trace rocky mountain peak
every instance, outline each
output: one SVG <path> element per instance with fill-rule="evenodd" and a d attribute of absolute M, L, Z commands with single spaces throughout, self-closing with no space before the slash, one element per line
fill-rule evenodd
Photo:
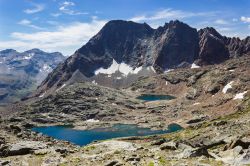
<path fill-rule="evenodd" d="M 159 27 L 156 31 L 156 44 L 158 48 L 160 48 L 159 52 L 156 54 L 158 55 L 155 62 L 155 66 L 161 70 L 164 71 L 168 69 L 175 68 L 180 64 L 184 62 L 191 63 L 198 57 L 198 48 L 199 50 L 198 41 L 198 34 L 196 29 L 192 28 L 186 24 L 177 20 L 175 21 L 169 21 L 171 22 L 165 24 L 163 28 Z"/>
<path fill-rule="evenodd" d="M 204 35 L 212 37 L 215 37 L 219 39 L 223 39 L 223 36 L 216 31 L 217 30 L 212 27 L 207 27 L 203 29 L 201 29 L 198 31 L 199 35 L 200 36 L 204 36 Z"/>
<path fill-rule="evenodd" d="M 210 27 L 206 27 L 208 28 L 201 29 L 198 31 L 199 37 L 199 59 L 198 61 L 199 65 L 216 64 L 220 63 L 230 58 L 230 54 L 227 47 L 225 43 L 225 38 L 217 32 L 214 28 Z"/>
<path fill-rule="evenodd" d="M 25 51 L 25 53 L 36 53 L 36 54 L 40 53 L 44 53 L 45 52 L 37 48 L 33 48 L 33 49 Z"/>
<path fill-rule="evenodd" d="M 130 21 L 114 20 L 106 23 L 102 29 L 92 38 L 63 63 L 58 66 L 46 79 L 42 84 L 40 88 L 43 91 L 49 88 L 54 87 L 58 88 L 71 79 L 75 72 L 78 72 L 88 79 L 93 79 L 97 77 L 96 73 L 100 69 L 104 70 L 108 73 L 114 69 L 120 69 L 119 65 L 123 65 L 124 69 L 131 71 L 137 69 L 136 71 L 142 68 L 151 68 L 158 73 L 160 73 L 172 69 L 185 66 L 186 67 L 195 62 L 199 65 L 217 64 L 223 62 L 231 57 L 241 56 L 248 52 L 249 52 L 249 38 L 242 40 L 235 38 L 228 38 L 219 34 L 214 28 L 210 27 L 198 30 L 178 20 L 172 21 L 156 29 L 154 29 L 145 23 L 137 23 Z M 131 78 L 126 76 L 125 80 Z"/>

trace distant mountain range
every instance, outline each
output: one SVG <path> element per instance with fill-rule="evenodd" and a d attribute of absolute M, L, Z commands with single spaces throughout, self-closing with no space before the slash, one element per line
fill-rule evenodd
<path fill-rule="evenodd" d="M 33 90 L 45 79 L 49 72 L 50 72 L 61 62 L 66 58 L 60 53 L 58 52 L 51 53 L 47 53 L 43 51 L 38 49 L 34 49 L 30 50 L 20 53 L 15 50 L 11 49 L 7 49 L 0 52 L 0 104 L 5 104 L 11 102 L 16 101 L 30 93 Z"/>
<path fill-rule="evenodd" d="M 209 27 L 198 30 L 180 21 L 171 21 L 155 30 L 145 23 L 141 24 L 130 21 L 115 20 L 109 22 L 86 44 L 79 49 L 71 56 L 57 67 L 53 71 L 42 83 L 38 91 L 40 94 L 52 89 L 57 89 L 70 83 L 82 80 L 92 81 L 93 83 L 111 86 L 125 86 L 134 81 L 137 77 L 142 76 L 149 75 L 153 73 L 162 73 L 180 67 L 198 67 L 202 65 L 206 65 L 217 64 L 229 59 L 241 56 L 250 52 L 250 37 L 243 39 L 226 37 L 221 35 L 213 28 Z"/>

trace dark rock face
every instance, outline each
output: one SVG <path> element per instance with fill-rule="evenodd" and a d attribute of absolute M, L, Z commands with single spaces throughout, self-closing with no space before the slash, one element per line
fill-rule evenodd
<path fill-rule="evenodd" d="M 138 24 L 133 22 L 129 22 L 117 20 L 118 21 L 111 21 L 105 25 L 101 31 L 96 35 L 85 45 L 78 50 L 69 58 L 63 64 L 59 65 L 55 71 L 49 75 L 43 84 L 47 84 L 48 88 L 52 86 L 58 81 L 60 81 L 59 84 L 60 85 L 65 81 L 69 79 L 76 70 L 78 70 L 83 74 L 88 77 L 94 76 L 94 71 L 101 67 L 107 68 L 112 64 L 113 59 L 119 63 L 124 62 L 132 66 L 137 66 L 141 64 L 140 60 L 141 54 L 145 53 L 145 49 L 141 44 L 141 40 L 148 38 L 152 35 L 153 29 L 146 24 Z"/>
<path fill-rule="evenodd" d="M 238 57 L 244 54 L 248 54 L 246 53 L 250 52 L 250 37 L 245 38 L 244 40 L 240 40 L 239 38 L 229 38 L 225 37 L 224 39 L 225 43 L 226 44 L 230 54 L 230 57 Z"/>
<path fill-rule="evenodd" d="M 199 45 L 200 49 L 199 56 L 199 60 L 201 65 L 216 64 L 220 63 L 228 59 L 229 59 L 229 52 L 224 42 L 224 39 L 215 29 L 211 28 L 204 28 L 206 29 L 202 29 L 198 32 L 199 34 Z"/>
<path fill-rule="evenodd" d="M 164 70 L 175 67 L 180 64 L 184 62 L 192 63 L 198 56 L 199 45 L 198 44 L 199 41 L 198 36 L 196 29 L 190 27 L 186 24 L 182 23 L 178 21 L 172 21 L 168 24 L 165 24 L 163 33 L 161 33 L 162 29 L 160 28 L 156 30 L 155 34 L 158 34 L 155 42 L 157 46 L 155 47 L 159 47 L 159 51 L 157 53 L 157 57 L 155 63 L 155 65 L 160 67 L 160 68 Z"/>
<path fill-rule="evenodd" d="M 221 36 L 214 28 L 206 28 L 198 31 L 195 29 L 179 21 L 171 21 L 163 26 L 153 30 L 149 25 L 136 23 L 129 21 L 115 20 L 107 23 L 97 35 L 90 39 L 88 43 L 79 49 L 62 64 L 59 65 L 46 79 L 41 85 L 40 91 L 44 91 L 54 86 L 58 87 L 62 85 L 72 77 L 76 71 L 85 77 L 90 78 L 95 76 L 95 71 L 100 68 L 108 69 L 114 60 L 119 64 L 124 63 L 134 69 L 141 66 L 144 67 L 153 66 L 157 73 L 160 73 L 172 68 L 185 67 L 190 66 L 191 63 L 195 62 L 202 65 L 218 64 L 232 57 L 236 57 L 241 56 L 249 52 L 250 48 L 250 39 L 249 37 L 243 40 L 236 38 L 229 38 Z"/>

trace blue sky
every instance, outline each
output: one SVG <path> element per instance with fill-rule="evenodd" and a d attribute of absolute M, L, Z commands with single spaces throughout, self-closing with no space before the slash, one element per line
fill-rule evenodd
<path fill-rule="evenodd" d="M 162 25 L 166 22 L 177 19 L 182 21 L 197 29 L 209 26 L 215 27 L 221 34 L 229 36 L 237 36 L 244 38 L 250 35 L 250 0 L 65 0 L 0 0 L 0 50 L 8 48 L 12 48 L 21 51 L 27 50 L 33 48 L 39 48 L 50 52 L 55 51 L 59 51 L 66 55 L 70 55 L 84 44 L 94 35 L 98 32 L 107 21 L 115 19 L 132 20 L 138 22 L 145 22 L 154 28 Z"/>

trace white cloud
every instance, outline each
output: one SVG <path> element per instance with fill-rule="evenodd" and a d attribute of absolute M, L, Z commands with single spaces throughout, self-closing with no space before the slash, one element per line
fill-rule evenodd
<path fill-rule="evenodd" d="M 192 17 L 203 16 L 209 16 L 217 14 L 214 12 L 196 12 L 198 13 L 184 11 L 180 10 L 176 10 L 169 8 L 167 9 L 163 9 L 165 10 L 158 11 L 155 13 L 151 15 L 142 15 L 136 16 L 130 19 L 131 20 L 136 22 L 147 21 L 151 21 L 165 19 L 180 19 Z"/>
<path fill-rule="evenodd" d="M 56 17 L 60 16 L 62 14 L 60 13 L 51 13 L 51 16 Z"/>
<path fill-rule="evenodd" d="M 68 10 L 70 9 L 66 9 L 71 6 L 75 6 L 75 3 L 68 1 L 66 1 L 62 3 L 60 8 L 58 9 L 62 11 Z"/>
<path fill-rule="evenodd" d="M 229 23 L 229 22 L 223 19 L 217 19 L 216 21 L 215 19 L 215 24 L 224 25 L 230 24 Z"/>
<path fill-rule="evenodd" d="M 45 7 L 43 4 L 38 4 L 32 3 L 34 7 L 35 8 L 30 9 L 26 9 L 23 11 L 27 14 L 32 14 L 43 11 Z"/>
<path fill-rule="evenodd" d="M 247 17 L 243 16 L 239 19 L 243 22 L 246 23 L 250 23 L 250 17 Z"/>
<path fill-rule="evenodd" d="M 17 24 L 23 25 L 27 25 L 31 24 L 31 21 L 27 20 L 28 19 L 24 19 L 22 20 Z"/>
<path fill-rule="evenodd" d="M 83 22 L 79 22 L 69 23 L 69 26 L 60 26 L 54 31 L 43 31 L 32 33 L 27 33 L 15 32 L 10 35 L 14 40 L 4 41 L 0 41 L 0 49 L 12 48 L 21 51 L 27 50 L 33 48 L 38 48 L 42 49 L 46 51 L 59 51 L 66 55 L 70 55 L 84 44 L 94 35 L 101 29 L 106 22 L 105 20 L 93 20 L 92 22 L 88 23 Z M 24 21 L 21 21 L 25 24 L 29 24 L 28 20 Z"/>
<path fill-rule="evenodd" d="M 30 20 L 24 19 L 20 21 L 19 20 L 18 24 L 33 28 L 39 30 L 44 30 L 44 28 L 37 26 L 33 24 L 32 23 Z"/>
<path fill-rule="evenodd" d="M 78 15 L 89 14 L 86 12 L 81 12 L 73 10 L 72 7 L 75 6 L 75 3 L 70 1 L 63 1 L 65 2 L 61 3 L 59 10 L 65 14 L 74 15 Z M 58 15 L 58 14 L 54 16 L 56 17 L 60 15 Z"/>

